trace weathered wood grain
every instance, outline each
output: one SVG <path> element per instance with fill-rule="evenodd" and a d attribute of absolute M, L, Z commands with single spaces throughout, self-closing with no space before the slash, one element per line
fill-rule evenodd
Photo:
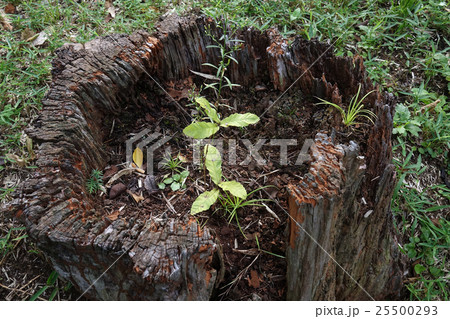
<path fill-rule="evenodd" d="M 219 55 L 216 49 L 208 48 L 212 41 L 205 33 L 206 27 L 216 34 L 222 32 L 207 18 L 169 16 L 159 24 L 154 35 L 140 30 L 129 36 L 117 35 L 102 37 L 84 44 L 68 44 L 57 50 L 52 72 L 53 80 L 38 118 L 28 126 L 27 132 L 38 146 L 37 169 L 15 194 L 15 199 L 5 208 L 24 219 L 30 236 L 49 257 L 61 276 L 73 282 L 80 291 L 87 290 L 88 298 L 106 300 L 208 300 L 220 279 L 223 269 L 220 245 L 207 227 L 202 229 L 192 218 L 119 219 L 112 222 L 105 217 L 105 210 L 96 206 L 84 187 L 92 169 L 105 167 L 108 159 L 102 145 L 106 132 L 102 129 L 105 118 L 117 117 L 126 112 L 123 107 L 137 92 L 136 83 L 149 80 L 148 73 L 162 83 L 191 76 L 190 70 L 212 73 L 204 62 L 217 64 Z M 390 139 L 394 102 L 390 97 L 377 92 L 369 96 L 369 104 L 378 116 L 363 152 L 358 144 L 336 145 L 330 135 L 322 132 L 316 136 L 309 172 L 299 185 L 289 185 L 289 211 L 292 218 L 288 251 L 288 299 L 301 300 L 368 299 L 367 295 L 318 247 L 317 242 L 327 251 L 376 299 L 398 291 L 401 277 L 398 253 L 392 227 L 389 206 L 394 180 Z M 256 83 L 270 83 L 281 92 L 292 86 L 307 96 L 317 96 L 338 103 L 354 95 L 360 83 L 363 95 L 374 87 L 367 78 L 361 58 L 334 57 L 329 44 L 297 38 L 290 46 L 275 29 L 263 32 L 247 28 L 238 32 L 238 37 L 244 41 L 242 49 L 234 55 L 240 64 L 230 67 L 229 77 L 244 90 Z M 301 230 L 296 223 L 313 236 L 314 241 Z M 365 218 L 368 209 L 374 212 Z M 363 196 L 368 204 L 361 205 Z"/>

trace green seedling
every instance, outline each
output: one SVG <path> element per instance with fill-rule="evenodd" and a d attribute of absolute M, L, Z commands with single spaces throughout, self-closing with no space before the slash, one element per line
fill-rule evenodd
<path fill-rule="evenodd" d="M 17 227 L 15 228 L 11 228 L 5 236 L 0 238 L 0 253 L 1 257 L 0 262 L 1 265 L 3 261 L 6 256 L 12 250 L 20 243 L 20 241 L 28 237 L 28 236 L 25 232 L 25 227 Z M 13 237 L 13 232 L 19 232 L 19 235 L 17 237 Z"/>
<path fill-rule="evenodd" d="M 231 90 L 235 87 L 239 87 L 240 85 L 231 82 L 231 80 L 226 76 L 226 72 L 231 62 L 239 63 L 233 56 L 234 52 L 240 50 L 241 45 L 244 41 L 237 39 L 232 39 L 237 30 L 237 26 L 229 21 L 226 15 L 221 17 L 220 21 L 216 20 L 216 26 L 222 31 L 222 35 L 217 39 L 211 32 L 210 28 L 206 28 L 206 32 L 215 44 L 206 46 L 209 48 L 218 49 L 220 56 L 219 63 L 217 66 L 210 63 L 203 63 L 204 66 L 210 67 L 216 71 L 215 75 L 204 74 L 197 72 L 192 72 L 211 81 L 211 83 L 205 83 L 205 89 L 211 89 L 214 91 L 217 100 L 216 105 L 219 105 L 223 87 Z M 229 28 L 231 32 L 227 32 Z"/>
<path fill-rule="evenodd" d="M 52 271 L 52 272 L 48 278 L 46 284 L 40 289 L 28 300 L 33 301 L 34 301 L 42 295 L 47 289 L 52 288 L 53 288 L 48 300 L 51 301 L 54 299 L 58 292 L 57 281 L 58 277 L 58 273 L 56 271 Z"/>
<path fill-rule="evenodd" d="M 204 148 L 204 163 L 212 181 L 216 187 L 210 191 L 206 191 L 197 197 L 197 198 L 192 205 L 191 210 L 191 214 L 194 215 L 207 210 L 218 200 L 221 191 L 230 193 L 233 196 L 245 200 L 247 197 L 247 192 L 242 184 L 236 181 L 223 181 L 222 168 L 222 161 L 220 153 L 214 146 L 207 144 Z"/>
<path fill-rule="evenodd" d="M 360 94 L 361 84 L 358 89 L 357 93 L 351 100 L 347 110 L 345 110 L 337 104 L 318 98 L 321 102 L 316 104 L 321 104 L 333 106 L 335 108 L 339 111 L 342 117 L 342 120 L 345 126 L 351 126 L 362 123 L 355 122 L 357 118 L 362 117 L 367 119 L 374 124 L 373 119 L 377 117 L 372 111 L 364 109 L 364 104 L 362 104 L 363 100 L 370 94 L 374 91 L 368 92 L 365 96 L 358 100 L 359 94 Z"/>
<path fill-rule="evenodd" d="M 171 176 L 167 175 L 165 175 L 162 182 L 158 184 L 158 187 L 162 190 L 164 190 L 169 185 L 172 191 L 177 191 L 183 188 L 183 189 L 186 188 L 186 183 L 185 185 L 186 180 L 189 175 L 189 171 L 188 170 L 184 170 L 179 173 L 173 174 Z"/>
<path fill-rule="evenodd" d="M 217 111 L 205 97 L 198 97 L 194 99 L 205 112 L 209 121 L 197 121 L 187 126 L 183 131 L 184 134 L 195 139 L 204 139 L 212 136 L 219 131 L 220 127 L 245 127 L 251 124 L 255 124 L 259 121 L 259 117 L 252 113 L 239 114 L 237 113 L 231 115 L 221 120 Z"/>
<path fill-rule="evenodd" d="M 94 169 L 93 169 L 91 173 L 90 178 L 87 180 L 86 185 L 87 191 L 91 194 L 95 193 L 100 190 L 103 185 L 103 174 L 100 170 Z"/>
<path fill-rule="evenodd" d="M 216 70 L 215 76 L 194 72 L 194 73 L 214 82 L 206 85 L 206 87 L 214 90 L 217 100 L 214 106 L 205 97 L 195 97 L 194 100 L 207 120 L 194 121 L 183 130 L 184 134 L 195 139 L 203 139 L 213 137 L 218 132 L 221 127 L 235 127 L 242 128 L 252 124 L 256 124 L 259 120 L 258 116 L 252 113 L 240 114 L 236 113 L 224 118 L 217 112 L 216 107 L 220 106 L 221 94 L 224 87 L 231 89 L 238 85 L 233 83 L 226 77 L 225 73 L 231 62 L 237 63 L 232 54 L 239 49 L 242 41 L 238 40 L 232 40 L 227 34 L 227 29 L 228 23 L 217 24 L 220 29 L 222 29 L 223 35 L 217 40 L 208 29 L 207 31 L 215 44 L 208 47 L 219 49 L 221 57 L 218 67 L 209 63 L 204 64 Z M 236 181 L 223 181 L 222 168 L 222 161 L 220 153 L 214 146 L 208 144 L 204 146 L 203 161 L 211 180 L 215 186 L 211 191 L 206 191 L 199 195 L 192 205 L 190 214 L 194 215 L 207 210 L 220 199 L 224 208 L 230 215 L 230 221 L 235 217 L 238 223 L 236 212 L 238 208 L 249 205 L 254 204 L 254 201 L 246 201 L 247 196 L 247 192 L 243 185 Z M 236 29 L 230 33 L 232 37 Z M 229 48 L 230 43 L 234 45 Z"/>
<path fill-rule="evenodd" d="M 257 245 L 258 251 L 277 257 L 284 259 L 285 259 L 285 257 L 268 251 L 266 250 L 261 249 L 260 246 L 258 238 L 256 234 L 255 235 L 255 240 Z"/>
<path fill-rule="evenodd" d="M 228 215 L 228 220 L 229 224 L 234 218 L 243 236 L 246 237 L 240 225 L 238 217 L 238 210 L 248 206 L 253 206 L 262 207 L 264 206 L 258 203 L 265 201 L 270 201 L 270 199 L 259 199 L 245 200 L 254 193 L 263 189 L 271 186 L 265 186 L 267 187 L 262 187 L 254 190 L 248 194 L 246 198 L 235 196 L 230 192 L 222 192 L 218 198 L 222 208 L 223 208 Z"/>
<path fill-rule="evenodd" d="M 182 167 L 183 162 L 181 159 L 181 157 L 179 153 L 178 156 L 174 157 L 170 156 L 170 155 L 166 157 L 163 165 L 168 169 L 172 171 L 172 172 L 176 172 L 181 173 L 179 172 L 183 171 L 183 165 Z"/>

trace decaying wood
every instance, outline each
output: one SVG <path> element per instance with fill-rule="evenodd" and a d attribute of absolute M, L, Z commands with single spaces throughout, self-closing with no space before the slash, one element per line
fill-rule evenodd
<path fill-rule="evenodd" d="M 212 74 L 211 70 L 202 63 L 218 64 L 218 49 L 208 48 L 212 41 L 205 33 L 206 28 L 217 34 L 221 32 L 209 19 L 169 16 L 159 24 L 153 36 L 141 30 L 129 36 L 117 35 L 99 38 L 84 44 L 68 44 L 59 49 L 53 64 L 53 80 L 39 116 L 26 131 L 39 147 L 37 154 L 37 169 L 15 194 L 15 199 L 7 208 L 24 219 L 30 235 L 50 258 L 55 268 L 62 277 L 73 282 L 83 292 L 93 284 L 87 294 L 90 298 L 104 300 L 209 300 L 215 286 L 220 280 L 223 269 L 220 245 L 207 227 L 201 229 L 195 220 L 186 217 L 178 219 L 163 218 L 109 220 L 101 207 L 97 208 L 84 187 L 92 169 L 105 167 L 108 159 L 102 147 L 107 130 L 102 130 L 104 117 L 116 117 L 128 111 L 122 108 L 136 93 L 136 83 L 149 80 L 148 74 L 162 83 L 192 76 L 191 71 Z M 392 128 L 393 100 L 380 93 L 372 93 L 367 104 L 373 105 L 378 118 L 370 134 L 365 154 L 357 144 L 337 145 L 327 133 L 319 133 L 311 150 L 312 159 L 309 171 L 299 185 L 289 185 L 289 211 L 295 222 L 291 222 L 288 252 L 288 299 L 316 300 L 351 299 L 368 299 L 367 295 L 319 248 L 315 241 L 328 252 L 376 299 L 398 290 L 401 275 L 396 264 L 398 257 L 390 219 L 389 204 L 393 183 L 392 152 L 390 142 Z M 241 84 L 243 88 L 270 81 L 276 89 L 283 91 L 291 86 L 309 96 L 317 96 L 338 103 L 354 95 L 360 83 L 362 95 L 374 88 L 367 78 L 361 58 L 334 57 L 329 44 L 297 38 L 290 46 L 275 30 L 262 32 L 247 27 L 237 34 L 244 42 L 236 55 L 239 65 L 232 65 L 229 75 L 233 82 Z M 314 239 L 309 238 L 296 223 L 309 233 Z M 364 217 L 369 209 L 373 211 L 368 217 Z M 363 196 L 368 205 L 361 204 Z"/>
<path fill-rule="evenodd" d="M 393 182 L 393 165 L 387 165 L 375 188 L 368 194 L 376 205 L 365 205 L 362 192 L 367 176 L 366 156 L 362 156 L 358 145 L 354 143 L 347 145 L 334 144 L 333 139 L 325 134 L 318 134 L 310 151 L 312 159 L 310 170 L 298 185 L 289 185 L 289 212 L 291 216 L 289 246 L 287 250 L 288 266 L 287 276 L 288 288 L 288 298 L 292 300 L 351 300 L 382 299 L 399 292 L 401 285 L 402 271 L 397 244 L 393 231 L 392 217 L 389 211 Z"/>

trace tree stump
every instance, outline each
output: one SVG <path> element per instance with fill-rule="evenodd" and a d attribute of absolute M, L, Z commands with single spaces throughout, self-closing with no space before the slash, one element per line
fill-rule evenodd
<path fill-rule="evenodd" d="M 159 24 L 154 35 L 141 30 L 129 36 L 117 35 L 102 37 L 84 44 L 68 44 L 59 49 L 53 64 L 53 79 L 39 116 L 26 130 L 39 147 L 37 154 L 37 169 L 15 194 L 15 199 L 7 208 L 23 218 L 30 236 L 49 257 L 60 276 L 70 281 L 90 298 L 102 300 L 209 300 L 222 275 L 223 267 L 220 244 L 208 227 L 201 228 L 194 219 L 186 216 L 181 218 L 121 219 L 111 221 L 86 192 L 86 182 L 92 169 L 105 166 L 107 157 L 102 146 L 106 137 L 102 127 L 104 118 L 119 117 L 132 110 L 125 110 L 121 107 L 136 95 L 139 81 L 150 81 L 148 73 L 162 83 L 189 77 L 191 70 L 208 73 L 205 61 L 216 65 L 219 60 L 217 49 L 207 47 L 213 43 L 204 30 L 208 26 L 213 34 L 221 34 L 211 20 L 204 17 L 185 17 L 169 16 Z M 394 103 L 391 97 L 377 91 L 366 100 L 378 117 L 370 131 L 365 145 L 334 143 L 334 132 L 318 132 L 310 152 L 312 159 L 308 172 L 299 185 L 289 185 L 289 246 L 287 250 L 287 300 L 345 300 L 370 298 L 317 246 L 316 241 L 372 296 L 380 299 L 399 290 L 402 279 L 397 246 L 393 233 L 389 205 L 394 183 L 394 172 L 392 164 L 391 137 Z M 257 82 L 270 83 L 281 93 L 289 88 L 302 91 L 305 96 L 319 97 L 338 103 L 349 100 L 357 91 L 360 83 L 362 95 L 374 88 L 367 76 L 361 58 L 334 57 L 328 44 L 296 38 L 291 45 L 274 30 L 262 32 L 249 28 L 238 31 L 238 37 L 244 41 L 241 50 L 234 55 L 240 64 L 230 66 L 229 75 L 233 82 L 241 84 L 243 91 Z"/>

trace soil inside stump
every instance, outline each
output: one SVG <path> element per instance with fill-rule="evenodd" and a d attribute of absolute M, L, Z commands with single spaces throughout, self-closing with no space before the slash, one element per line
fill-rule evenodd
<path fill-rule="evenodd" d="M 268 207 L 249 206 L 237 212 L 242 233 L 234 219 L 230 221 L 218 202 L 208 211 L 196 216 L 202 225 L 206 225 L 215 232 L 223 249 L 225 269 L 224 278 L 213 298 L 217 300 L 286 300 L 286 264 L 285 257 L 288 211 L 286 184 L 291 183 L 296 184 L 301 176 L 308 171 L 308 163 L 295 165 L 305 140 L 314 138 L 317 132 L 324 131 L 335 136 L 336 143 L 346 143 L 352 140 L 358 143 L 364 154 L 368 131 L 368 124 L 346 129 L 342 124 L 339 112 L 331 107 L 316 105 L 318 100 L 304 97 L 300 91 L 294 88 L 282 95 L 269 84 L 260 83 L 252 88 L 238 88 L 223 94 L 223 102 L 232 108 L 219 107 L 218 112 L 224 117 L 234 113 L 252 112 L 258 115 L 264 114 L 256 125 L 251 125 L 242 130 L 238 128 L 221 128 L 214 138 L 224 138 L 223 174 L 226 179 L 240 181 L 249 192 L 263 186 L 271 186 L 253 194 L 249 199 L 274 199 L 263 203 Z M 191 121 L 178 107 L 182 107 L 190 114 L 195 116 L 195 106 L 188 100 L 194 89 L 198 95 L 201 84 L 190 78 L 174 83 L 166 83 L 165 88 L 172 98 L 147 79 L 143 77 L 127 105 L 122 105 L 122 115 L 106 118 L 104 122 L 104 144 L 109 155 L 108 165 L 97 169 L 103 170 L 105 183 L 118 171 L 126 167 L 125 143 L 132 136 L 147 128 L 152 133 L 158 132 L 165 136 L 173 136 L 170 141 L 158 149 L 154 155 L 155 163 L 161 162 L 166 156 L 165 149 L 170 146 L 172 157 L 183 156 L 188 161 L 181 165 L 190 172 L 185 188 L 174 192 L 167 188 L 149 193 L 144 186 L 145 175 L 125 175 L 113 184 L 122 183 L 127 187 L 118 197 L 111 199 L 106 195 L 92 196 L 109 220 L 113 221 L 120 218 L 145 220 L 151 217 L 182 217 L 189 214 L 191 205 L 201 192 L 212 189 L 212 183 L 199 167 L 193 165 L 193 153 L 192 140 L 181 132 Z M 249 154 L 247 147 L 243 144 L 242 139 L 249 139 L 254 146 L 258 139 L 267 139 L 257 153 L 267 162 L 259 166 L 254 159 L 245 164 L 241 164 Z M 288 165 L 280 165 L 280 146 L 270 144 L 270 139 L 295 139 L 298 145 L 288 147 Z M 155 183 L 159 183 L 172 172 L 165 167 L 154 166 Z M 228 140 L 236 140 L 236 165 L 231 165 L 228 160 Z M 204 89 L 201 93 L 210 101 L 216 101 L 213 94 Z M 136 202 L 131 193 L 143 198 Z"/>

